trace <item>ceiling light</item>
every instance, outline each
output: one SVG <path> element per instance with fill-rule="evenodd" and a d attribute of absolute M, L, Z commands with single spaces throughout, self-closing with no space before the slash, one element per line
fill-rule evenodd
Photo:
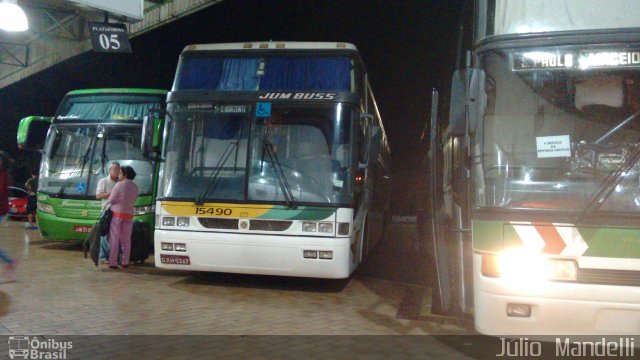
<path fill-rule="evenodd" d="M 16 0 L 3 0 L 0 3 L 0 29 L 13 32 L 24 31 L 28 30 L 28 23 L 26 15 L 22 8 L 17 5 Z"/>

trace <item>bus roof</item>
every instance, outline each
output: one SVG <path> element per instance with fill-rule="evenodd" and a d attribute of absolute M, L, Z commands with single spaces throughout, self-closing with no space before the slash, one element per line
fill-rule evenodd
<path fill-rule="evenodd" d="M 97 94 L 107 94 L 120 93 L 129 94 L 133 93 L 138 94 L 154 94 L 165 95 L 169 92 L 167 90 L 157 89 L 131 88 L 99 88 L 97 89 L 89 89 L 75 90 L 71 91 L 66 94 L 68 96 L 78 95 Z"/>
<path fill-rule="evenodd" d="M 186 46 L 183 51 L 217 51 L 240 50 L 285 50 L 289 49 L 298 50 L 311 50 L 330 49 L 345 50 L 343 49 L 357 51 L 357 47 L 353 44 L 342 42 L 283 42 L 266 41 L 262 42 L 227 43 L 209 44 L 196 44 Z"/>

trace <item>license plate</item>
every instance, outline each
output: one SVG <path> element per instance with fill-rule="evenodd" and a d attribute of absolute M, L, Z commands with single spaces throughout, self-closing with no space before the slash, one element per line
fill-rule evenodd
<path fill-rule="evenodd" d="M 17 211 L 18 210 L 14 208 L 10 208 L 9 211 L 11 213 L 16 213 Z"/>
<path fill-rule="evenodd" d="M 88 233 L 91 231 L 92 227 L 93 226 L 78 225 L 74 225 L 73 229 L 75 232 L 84 233 Z"/>
<path fill-rule="evenodd" d="M 161 254 L 160 257 L 161 263 L 167 264 L 182 265 L 190 265 L 190 260 L 189 256 L 179 255 L 169 255 Z"/>

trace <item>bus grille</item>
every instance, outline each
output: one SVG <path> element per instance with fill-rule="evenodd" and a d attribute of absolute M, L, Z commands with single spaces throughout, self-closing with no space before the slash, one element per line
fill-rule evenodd
<path fill-rule="evenodd" d="M 250 225 L 249 230 L 258 231 L 285 231 L 290 228 L 293 222 L 292 221 L 270 220 L 250 220 Z M 207 218 L 201 217 L 203 218 L 198 218 L 199 223 L 206 228 L 212 229 L 235 230 L 239 230 L 239 219 Z"/>
<path fill-rule="evenodd" d="M 285 221 L 263 220 L 250 220 L 250 230 L 273 231 L 284 231 L 290 228 L 292 221 Z"/>
<path fill-rule="evenodd" d="M 620 286 L 640 286 L 640 271 L 622 270 L 591 269 L 580 268 L 578 272 L 577 282 L 585 284 L 611 285 Z"/>
<path fill-rule="evenodd" d="M 55 214 L 57 217 L 64 218 L 76 219 L 87 220 L 96 220 L 100 218 L 101 212 L 100 210 L 88 210 L 80 208 L 74 208 L 56 207 L 55 210 Z"/>
<path fill-rule="evenodd" d="M 238 230 L 238 219 L 234 219 L 212 218 L 198 218 L 199 223 L 206 228 L 215 229 Z"/>

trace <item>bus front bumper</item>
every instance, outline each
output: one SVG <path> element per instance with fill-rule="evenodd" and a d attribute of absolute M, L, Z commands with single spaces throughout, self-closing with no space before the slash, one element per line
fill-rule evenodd
<path fill-rule="evenodd" d="M 474 254 L 474 299 L 475 327 L 478 332 L 488 335 L 633 335 L 640 334 L 640 287 L 633 286 L 601 285 L 561 282 L 528 283 L 516 284 L 497 278 L 491 278 L 480 275 L 481 260 L 479 254 Z M 530 309 L 530 316 L 521 316 L 508 315 L 508 308 L 513 309 L 514 305 Z"/>
<path fill-rule="evenodd" d="M 41 235 L 48 240 L 78 240 L 82 241 L 86 239 L 88 233 L 98 220 L 97 219 L 75 218 L 64 218 L 37 210 L 37 217 L 38 225 Z M 134 221 L 141 221 L 152 224 L 154 220 L 154 214 L 147 214 L 134 217 Z"/>
<path fill-rule="evenodd" d="M 351 264 L 353 259 L 350 249 L 350 238 L 309 237 L 301 236 L 283 236 L 248 234 L 205 232 L 156 230 L 154 239 L 155 255 L 155 263 L 157 267 L 171 269 L 250 274 L 326 278 L 348 278 L 352 269 Z M 332 251 L 332 259 L 304 258 L 304 251 Z M 162 243 L 181 244 L 186 245 L 186 251 L 174 251 L 162 250 Z"/>

